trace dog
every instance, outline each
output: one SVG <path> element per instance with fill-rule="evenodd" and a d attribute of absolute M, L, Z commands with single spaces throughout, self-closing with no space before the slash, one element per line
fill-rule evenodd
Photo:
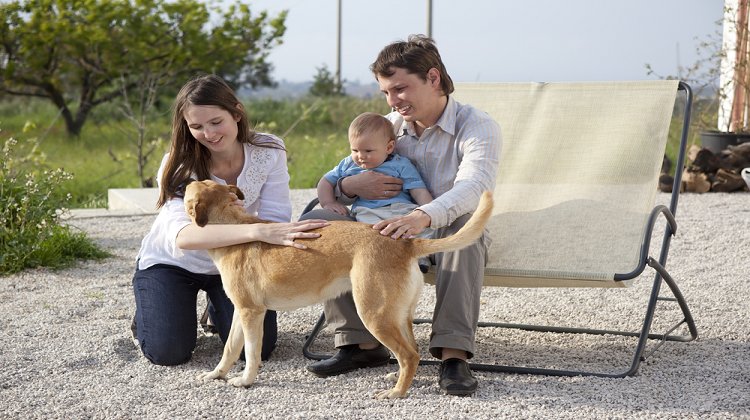
<path fill-rule="evenodd" d="M 223 379 L 237 360 L 244 345 L 246 365 L 242 374 L 229 380 L 233 386 L 246 387 L 253 383 L 259 370 L 264 316 L 266 310 L 290 310 L 321 302 L 351 291 L 359 315 L 367 329 L 394 354 L 399 366 L 396 383 L 392 389 L 377 392 L 375 398 L 388 399 L 405 397 L 415 375 L 420 358 L 412 327 L 414 310 L 420 296 L 423 278 L 416 259 L 421 256 L 464 248 L 478 239 L 491 215 L 493 204 L 491 193 L 485 191 L 471 219 L 455 235 L 440 239 L 394 239 L 380 234 L 369 225 L 361 222 L 333 221 L 328 226 L 312 231 L 322 234 L 316 239 L 296 239 L 304 242 L 305 249 L 270 244 L 258 241 L 207 250 L 221 274 L 224 289 L 235 308 L 229 335 L 220 361 L 215 369 L 199 376 L 200 380 Z M 187 186 L 184 197 L 186 211 L 196 225 L 271 223 L 247 214 L 241 206 L 236 205 L 236 200 L 245 198 L 239 188 L 207 180 L 190 182 Z"/>

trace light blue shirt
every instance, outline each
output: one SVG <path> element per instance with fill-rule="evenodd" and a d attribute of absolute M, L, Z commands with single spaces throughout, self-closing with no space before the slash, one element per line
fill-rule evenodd
<path fill-rule="evenodd" d="M 371 170 L 391 176 L 399 178 L 403 180 L 403 186 L 402 190 L 398 195 L 388 199 L 376 200 L 367 200 L 359 197 L 352 203 L 352 209 L 361 206 L 369 208 L 376 208 L 381 207 L 395 203 L 414 203 L 409 190 L 420 188 L 427 188 L 414 164 L 408 159 L 397 154 L 391 154 L 388 159 L 379 166 Z M 362 168 L 355 164 L 350 156 L 345 158 L 333 169 L 324 175 L 324 178 L 334 186 L 340 178 L 359 174 L 368 170 Z"/>

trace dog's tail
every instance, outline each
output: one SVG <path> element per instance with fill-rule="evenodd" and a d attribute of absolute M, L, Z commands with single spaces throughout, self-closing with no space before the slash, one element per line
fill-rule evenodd
<path fill-rule="evenodd" d="M 412 240 L 414 245 L 415 256 L 424 256 L 436 253 L 461 249 L 473 243 L 482 235 L 485 226 L 492 215 L 493 201 L 491 192 L 485 191 L 481 197 L 477 208 L 465 225 L 455 234 L 444 238 L 436 239 L 424 239 L 418 238 Z"/>

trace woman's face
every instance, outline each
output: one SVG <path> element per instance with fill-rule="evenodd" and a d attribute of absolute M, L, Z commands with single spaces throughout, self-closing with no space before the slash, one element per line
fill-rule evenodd
<path fill-rule="evenodd" d="M 223 108 L 216 106 L 188 105 L 183 115 L 189 129 L 194 138 L 206 147 L 212 152 L 218 152 L 227 151 L 236 145 L 238 130 L 238 125 L 239 117 L 235 117 Z"/>

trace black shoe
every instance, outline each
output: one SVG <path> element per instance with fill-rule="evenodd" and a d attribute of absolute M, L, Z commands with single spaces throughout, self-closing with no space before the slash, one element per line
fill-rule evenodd
<path fill-rule="evenodd" d="M 357 369 L 384 366 L 389 362 L 390 357 L 390 353 L 382 344 L 375 348 L 370 350 L 361 350 L 358 344 L 341 347 L 333 357 L 313 363 L 307 367 L 308 371 L 319 377 L 326 377 L 338 375 L 353 371 Z"/>
<path fill-rule="evenodd" d="M 442 362 L 440 367 L 439 386 L 448 395 L 467 396 L 473 394 L 477 388 L 478 382 L 473 376 L 466 361 L 456 358 L 451 358 Z"/>
<path fill-rule="evenodd" d="M 130 327 L 131 337 L 132 341 L 136 348 L 140 349 L 140 346 L 139 341 L 137 335 L 137 326 L 136 321 L 134 316 L 131 323 Z"/>
<path fill-rule="evenodd" d="M 429 258 L 423 257 L 418 259 L 418 266 L 421 272 L 425 274 L 428 273 L 431 264 Z"/>
<path fill-rule="evenodd" d="M 208 336 L 212 336 L 218 334 L 218 330 L 210 318 L 208 311 L 208 307 L 206 307 L 201 317 L 200 322 L 201 327 L 204 333 Z"/>

